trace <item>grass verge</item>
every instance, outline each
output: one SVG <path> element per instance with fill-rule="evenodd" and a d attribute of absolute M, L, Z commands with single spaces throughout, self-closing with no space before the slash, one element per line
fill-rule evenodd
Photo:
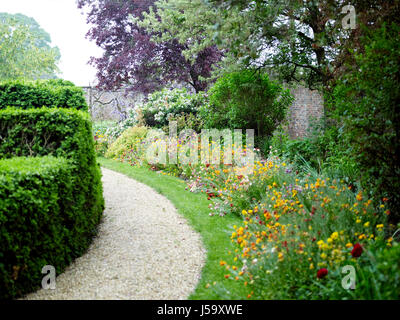
<path fill-rule="evenodd" d="M 180 214 L 186 218 L 195 231 L 200 233 L 205 247 L 207 251 L 207 257 L 205 265 L 203 269 L 201 278 L 194 292 L 190 295 L 189 299 L 195 300 L 200 299 L 210 300 L 219 299 L 239 299 L 247 295 L 246 291 L 242 284 L 232 279 L 225 280 L 224 275 L 228 272 L 218 263 L 222 260 L 231 263 L 234 256 L 228 253 L 234 249 L 231 243 L 230 236 L 232 230 L 232 226 L 241 222 L 238 216 L 226 216 L 222 218 L 218 216 L 210 217 L 208 208 L 209 202 L 204 194 L 196 194 L 185 190 L 186 185 L 184 181 L 175 177 L 163 175 L 145 168 L 133 167 L 126 163 L 99 157 L 98 161 L 103 167 L 123 174 L 147 185 L 166 197 L 174 204 Z M 224 289 L 219 290 L 219 284 L 224 281 Z"/>

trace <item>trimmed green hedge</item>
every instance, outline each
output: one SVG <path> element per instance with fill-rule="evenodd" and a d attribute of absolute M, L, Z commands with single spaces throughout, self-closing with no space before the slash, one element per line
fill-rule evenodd
<path fill-rule="evenodd" d="M 0 298 L 12 298 L 32 291 L 40 286 L 42 274 L 39 269 L 48 264 L 53 265 L 59 273 L 75 258 L 83 254 L 94 236 L 104 208 L 100 169 L 96 161 L 91 123 L 88 113 L 72 109 L 54 108 L 26 109 L 7 108 L 0 111 L 0 158 L 6 159 L 0 165 L 1 186 L 0 191 L 0 282 Z M 38 157 L 51 156 L 59 159 L 49 158 L 39 159 Z M 14 157 L 31 157 L 19 159 Z"/>
<path fill-rule="evenodd" d="M 62 272 L 63 267 L 70 263 L 76 246 L 76 232 L 72 227 L 76 222 L 75 212 L 73 204 L 73 195 L 72 168 L 64 158 L 44 157 L 20 158 L 0 160 L 0 283 L 1 291 L 0 298 L 10 298 L 35 289 L 41 282 L 43 265 L 52 265 L 56 267 L 57 273 Z"/>
<path fill-rule="evenodd" d="M 0 109 L 10 106 L 24 109 L 33 108 L 48 107 L 71 108 L 86 111 L 89 109 L 85 98 L 84 91 L 80 88 L 74 86 L 72 82 L 61 80 L 49 80 L 27 81 L 18 80 L 14 81 L 0 82 Z"/>

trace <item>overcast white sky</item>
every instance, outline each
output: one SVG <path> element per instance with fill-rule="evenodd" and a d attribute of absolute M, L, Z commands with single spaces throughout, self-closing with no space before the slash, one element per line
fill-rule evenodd
<path fill-rule="evenodd" d="M 102 51 L 95 43 L 84 38 L 90 26 L 86 24 L 86 16 L 82 14 L 82 10 L 78 9 L 76 5 L 76 0 L 0 0 L 0 12 L 5 12 L 13 14 L 20 13 L 32 17 L 39 23 L 42 28 L 50 34 L 52 41 L 52 45 L 58 46 L 61 52 L 61 61 L 58 66 L 62 73 L 60 77 L 72 81 L 77 85 L 82 86 L 86 86 L 94 82 L 96 70 L 95 68 L 87 64 L 91 56 L 101 57 Z"/>

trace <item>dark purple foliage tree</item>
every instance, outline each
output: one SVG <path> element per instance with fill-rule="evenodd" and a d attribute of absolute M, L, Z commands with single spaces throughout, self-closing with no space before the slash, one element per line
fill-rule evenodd
<path fill-rule="evenodd" d="M 93 26 L 87 36 L 106 51 L 100 59 L 92 57 L 90 63 L 98 68 L 97 76 L 100 88 L 111 90 L 126 86 L 128 90 L 137 91 L 146 94 L 150 93 L 173 81 L 191 85 L 197 93 L 207 88 L 208 83 L 199 77 L 209 78 L 213 67 L 222 57 L 222 53 L 215 47 L 207 48 L 197 56 L 193 63 L 184 58 L 182 52 L 186 47 L 176 41 L 157 43 L 151 42 L 151 34 L 129 21 L 129 15 L 142 19 L 142 13 L 148 10 L 156 0 L 78 0 L 78 5 L 81 9 L 85 7 L 89 8 L 87 20 Z"/>

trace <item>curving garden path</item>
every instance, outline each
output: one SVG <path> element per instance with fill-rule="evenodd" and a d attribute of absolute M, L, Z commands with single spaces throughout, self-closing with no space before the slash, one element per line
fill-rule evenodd
<path fill-rule="evenodd" d="M 25 299 L 74 299 L 78 300 L 93 299 L 141 299 L 145 300 L 160 299 L 186 299 L 195 288 L 200 277 L 201 271 L 205 261 L 205 251 L 200 237 L 177 212 L 173 205 L 165 198 L 149 187 L 133 180 L 123 175 L 107 169 L 102 169 L 104 194 L 106 205 L 103 219 L 97 236 L 86 254 L 79 258 L 62 274 L 57 278 L 55 290 L 41 290 L 25 297 Z"/>

